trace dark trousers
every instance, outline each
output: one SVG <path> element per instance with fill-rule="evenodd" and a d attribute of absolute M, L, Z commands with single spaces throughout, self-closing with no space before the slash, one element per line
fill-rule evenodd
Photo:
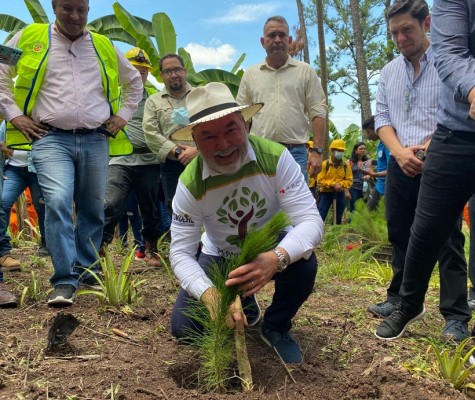
<path fill-rule="evenodd" d="M 332 205 L 334 197 L 336 198 L 336 220 L 337 224 L 341 224 L 343 215 L 346 205 L 346 200 L 344 192 L 319 192 L 318 210 L 324 222 L 329 210 Z M 335 210 L 332 211 L 335 212 Z"/>
<path fill-rule="evenodd" d="M 439 251 L 453 232 L 465 204 L 475 192 L 475 133 L 457 132 L 438 126 L 431 141 L 424 167 L 417 207 L 406 257 L 406 266 L 400 292 L 403 306 L 414 309 L 420 309 L 424 301 L 430 277 L 436 262 Z M 451 290 L 450 296 L 454 305 L 451 318 L 466 321 L 470 320 L 470 314 L 467 303 L 466 266 L 463 253 L 452 258 L 451 272 L 450 276 L 441 277 L 441 282 L 446 281 L 450 286 L 447 291 Z"/>
<path fill-rule="evenodd" d="M 317 269 L 317 259 L 313 252 L 311 256 L 308 260 L 302 259 L 288 266 L 286 270 L 280 273 L 276 273 L 273 278 L 275 282 L 275 291 L 271 305 L 267 309 L 264 315 L 264 322 L 265 328 L 281 332 L 285 332 L 291 329 L 292 324 L 291 321 L 301 306 L 306 300 L 312 292 L 314 286 Z M 195 321 L 186 316 L 184 312 L 189 301 L 190 297 L 186 291 L 181 289 L 179 293 L 172 312 L 171 321 L 171 331 L 174 336 L 178 338 L 182 338 L 186 336 L 186 332 L 190 329 L 198 331 L 202 331 L 202 326 Z M 219 257 L 215 257 L 201 253 L 198 260 L 201 267 L 206 271 L 213 259 L 219 260 Z"/>
<path fill-rule="evenodd" d="M 468 273 L 471 284 L 469 295 L 469 299 L 475 299 L 475 195 L 472 195 L 469 201 L 468 210 L 469 210 L 470 230 L 470 249 L 469 254 Z"/>
<path fill-rule="evenodd" d="M 394 275 L 389 288 L 387 299 L 394 304 L 400 302 L 400 291 L 406 269 L 406 259 L 411 231 L 420 194 L 421 176 L 413 178 L 406 176 L 402 171 L 392 156 L 389 162 L 385 197 L 389 239 L 393 246 L 392 266 Z M 464 255 L 464 236 L 461 230 L 462 219 L 460 213 L 458 219 L 448 232 L 445 244 L 433 249 L 435 258 L 439 260 L 440 287 L 440 311 L 446 320 L 453 319 L 465 320 L 468 311 L 466 297 L 467 266 Z M 424 176 L 427 168 L 424 164 Z M 443 163 L 438 166 L 439 170 Z M 463 295 L 464 301 L 460 300 Z"/>
<path fill-rule="evenodd" d="M 165 200 L 170 210 L 171 210 L 171 203 L 176 191 L 177 186 L 179 177 L 186 167 L 178 161 L 171 160 L 167 159 L 161 166 L 161 180 L 163 187 L 163 191 L 165 196 Z"/>
<path fill-rule="evenodd" d="M 119 237 L 121 238 L 123 246 L 127 246 L 128 238 L 129 222 L 132 229 L 134 240 L 134 246 L 137 246 L 140 251 L 144 252 L 145 248 L 145 244 L 143 240 L 141 232 L 143 224 L 142 223 L 142 219 L 140 214 L 136 195 L 134 190 L 128 196 L 126 204 L 126 208 L 124 212 L 120 218 L 118 223 L 119 233 Z"/>
<path fill-rule="evenodd" d="M 156 241 L 159 236 L 159 215 L 156 204 L 157 200 L 160 172 L 160 164 L 133 166 L 119 165 L 115 164 L 109 166 L 108 172 L 105 202 L 105 217 L 102 242 L 109 243 L 113 240 L 115 228 L 126 207 L 128 197 L 132 190 L 135 190 L 140 211 L 143 223 L 142 236 L 145 241 Z"/>

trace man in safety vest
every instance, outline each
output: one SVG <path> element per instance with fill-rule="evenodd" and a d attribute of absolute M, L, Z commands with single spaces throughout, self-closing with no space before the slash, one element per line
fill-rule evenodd
<path fill-rule="evenodd" d="M 132 149 L 123 128 L 136 110 L 142 96 L 143 85 L 139 73 L 112 44 L 108 38 L 85 30 L 89 9 L 89 0 L 53 0 L 52 5 L 56 20 L 51 24 L 31 24 L 14 36 L 7 44 L 24 51 L 16 67 L 0 65 L 0 112 L 9 123 L 7 127 L 7 146 L 18 149 L 28 149 L 32 142 L 33 160 L 45 201 L 46 211 L 45 225 L 47 246 L 52 258 L 54 273 L 50 280 L 54 289 L 48 300 L 48 305 L 60 307 L 72 304 L 79 284 L 81 272 L 97 260 L 94 248 L 100 247 L 104 218 L 104 199 L 107 174 L 109 146 L 112 154 L 130 154 Z M 73 216 L 73 202 L 75 206 L 75 222 Z M 122 97 L 119 91 L 119 84 L 122 88 Z"/>
<path fill-rule="evenodd" d="M 145 103 L 149 96 L 158 92 L 154 86 L 146 83 L 149 73 L 153 68 L 147 53 L 142 49 L 135 47 L 125 53 L 126 59 L 140 72 L 144 86 L 142 99 L 137 109 L 127 126 L 129 138 L 134 146 L 133 154 L 110 158 L 105 203 L 105 221 L 103 235 L 103 245 L 107 245 L 113 240 L 115 227 L 119 221 L 126 207 L 127 200 L 131 192 L 135 192 L 143 223 L 142 236 L 145 241 L 145 256 L 144 261 L 151 267 L 157 267 L 161 265 L 157 249 L 157 242 L 159 235 L 160 216 L 157 206 L 157 200 L 160 178 L 160 158 L 147 147 L 142 126 Z"/>

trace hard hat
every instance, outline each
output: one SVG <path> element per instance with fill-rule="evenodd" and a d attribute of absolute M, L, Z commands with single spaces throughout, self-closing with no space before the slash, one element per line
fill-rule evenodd
<path fill-rule="evenodd" d="M 330 146 L 330 149 L 341 150 L 339 151 L 344 151 L 346 150 L 345 146 L 345 142 L 341 139 L 336 139 L 334 140 L 333 140 Z"/>
<path fill-rule="evenodd" d="M 311 141 L 310 139 L 307 143 L 307 144 L 309 148 L 313 148 L 314 146 L 312 139 Z"/>
<path fill-rule="evenodd" d="M 137 47 L 136 47 L 129 50 L 125 53 L 125 56 L 133 66 L 140 66 L 148 68 L 150 70 L 154 69 L 153 68 L 151 63 L 149 57 L 145 51 Z"/>

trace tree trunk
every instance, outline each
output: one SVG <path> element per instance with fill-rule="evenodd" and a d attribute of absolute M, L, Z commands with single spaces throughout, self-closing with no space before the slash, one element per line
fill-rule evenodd
<path fill-rule="evenodd" d="M 368 79 L 367 72 L 367 66 L 363 40 L 363 35 L 358 4 L 358 0 L 349 0 L 352 23 L 355 52 L 357 77 L 358 79 L 358 90 L 360 99 L 361 111 L 361 120 L 362 122 L 372 115 L 371 108 L 371 102 Z"/>
<path fill-rule="evenodd" d="M 317 17 L 317 24 L 318 42 L 319 48 L 320 70 L 320 75 L 321 83 L 328 105 L 328 73 L 327 66 L 326 49 L 324 27 L 324 11 L 323 0 L 315 0 L 316 5 Z M 328 158 L 329 137 L 328 122 L 328 110 L 327 112 L 327 118 L 325 138 L 325 142 L 323 146 L 324 150 L 324 154 L 323 159 Z"/>
<path fill-rule="evenodd" d="M 387 44 L 390 44 L 392 41 L 392 36 L 389 27 L 388 21 L 386 19 L 386 36 Z M 394 52 L 392 51 L 387 51 L 387 61 L 388 63 L 394 59 Z M 391 0 L 385 0 L 385 9 L 384 11 L 386 16 L 388 11 L 391 5 Z"/>
<path fill-rule="evenodd" d="M 309 52 L 306 27 L 304 14 L 303 9 L 303 5 L 301 0 L 296 0 L 299 18 L 299 22 L 301 34 L 301 36 L 303 44 L 303 50 L 304 62 L 310 64 Z"/>

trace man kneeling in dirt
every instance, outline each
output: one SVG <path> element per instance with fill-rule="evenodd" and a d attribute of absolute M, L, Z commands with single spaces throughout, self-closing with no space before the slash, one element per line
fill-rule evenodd
<path fill-rule="evenodd" d="M 184 338 L 188 329 L 201 330 L 201 326 L 187 316 L 185 308 L 190 297 L 200 299 L 209 310 L 213 310 L 218 293 L 206 273 L 211 262 L 240 252 L 232 238 L 243 238 L 251 228 L 260 228 L 282 209 L 290 217 L 292 224 L 282 236 L 279 244 L 273 249 L 260 254 L 250 263 L 239 266 L 228 275 L 226 286 L 238 285 L 243 301 L 244 312 L 233 312 L 230 324 L 231 329 L 236 321 L 243 320 L 245 325 L 253 327 L 260 319 L 260 309 L 254 295 L 271 280 L 275 280 L 275 292 L 272 303 L 266 310 L 261 331 L 261 338 L 277 352 L 284 361 L 290 363 L 302 363 L 302 353 L 299 345 L 290 334 L 291 320 L 313 290 L 317 269 L 317 261 L 313 250 L 323 237 L 323 223 L 298 165 L 285 147 L 275 142 L 247 134 L 246 123 L 263 105 L 257 104 L 250 106 L 238 106 L 228 88 L 222 83 L 211 83 L 191 91 L 186 100 L 190 124 L 171 135 L 174 140 L 195 141 L 200 154 L 192 161 L 181 175 L 173 202 L 170 258 L 172 267 L 182 286 L 172 313 L 171 324 L 173 336 Z M 198 260 L 196 256 L 201 241 L 202 247 Z"/>

